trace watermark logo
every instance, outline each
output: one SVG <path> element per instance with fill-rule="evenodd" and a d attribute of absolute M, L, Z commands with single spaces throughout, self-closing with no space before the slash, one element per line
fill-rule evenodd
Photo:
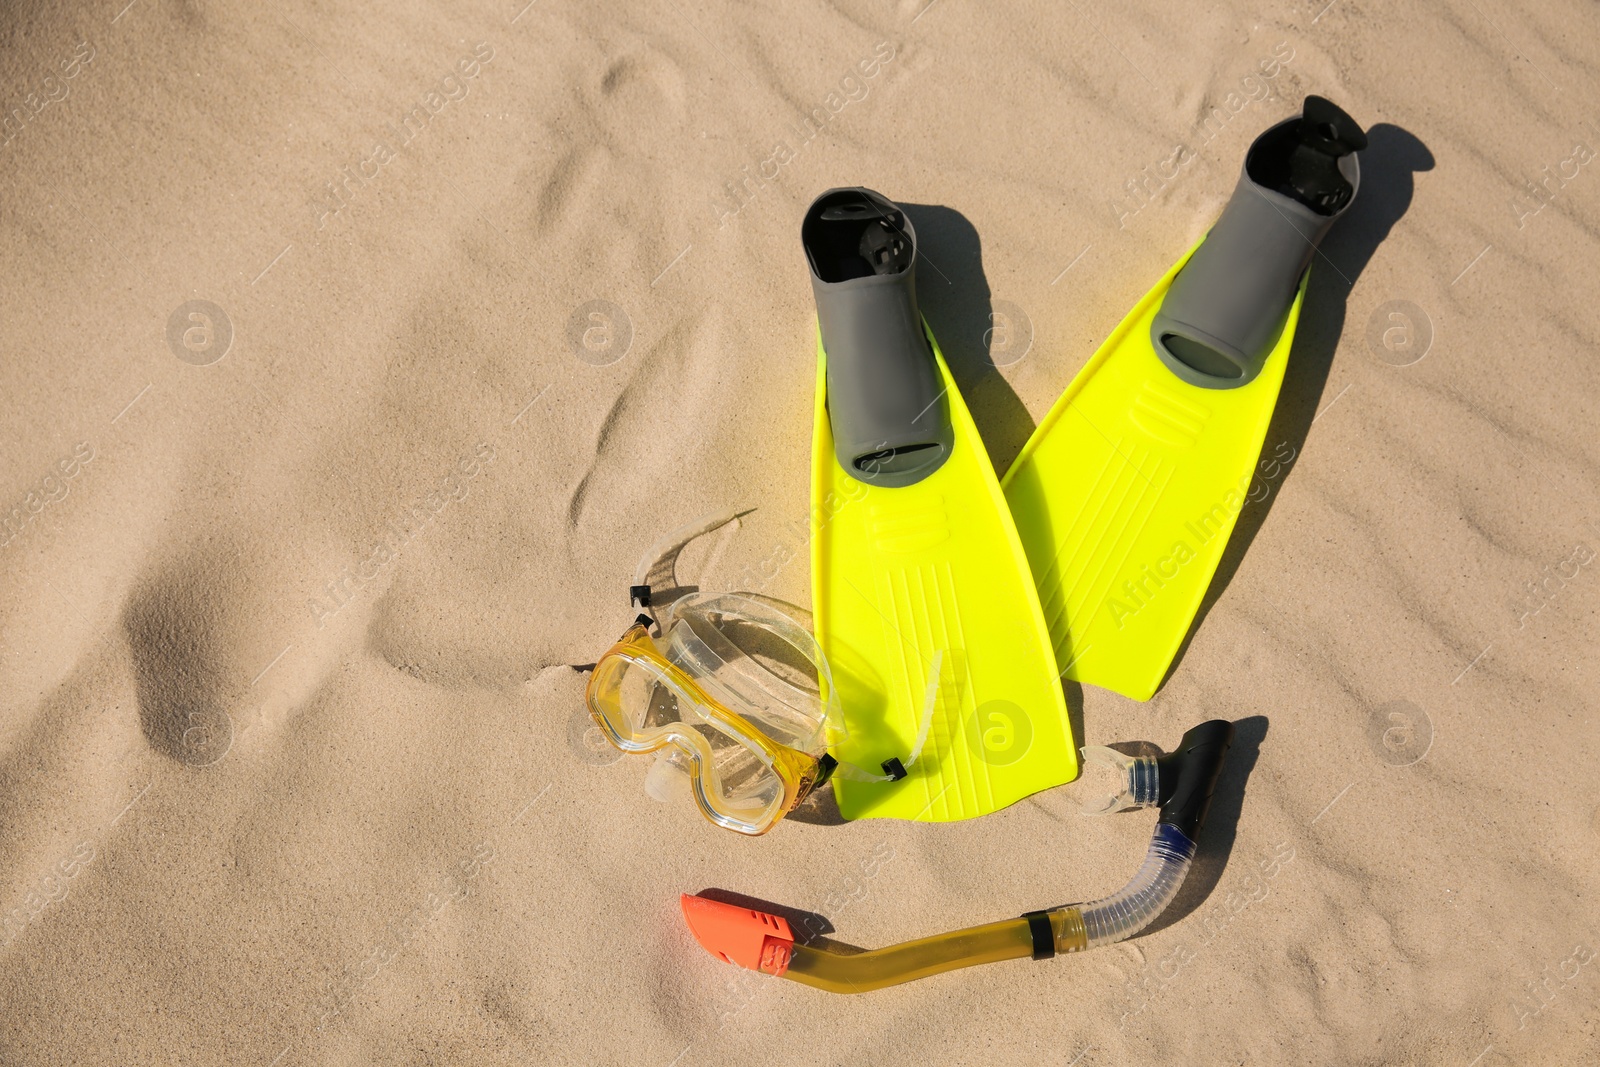
<path fill-rule="evenodd" d="M 191 300 L 182 304 L 171 313 L 167 325 L 167 340 L 174 355 L 184 362 L 194 366 L 209 366 L 221 360 L 230 350 L 234 334 L 230 318 L 220 306 L 208 300 Z"/>
<path fill-rule="evenodd" d="M 1596 159 L 1596 152 L 1584 142 L 1578 141 L 1567 156 L 1555 164 L 1543 167 L 1537 179 L 1524 181 L 1524 187 L 1510 201 L 1511 212 L 1517 217 L 1517 229 L 1521 230 L 1571 183 L 1578 177 L 1583 168 Z"/>
<path fill-rule="evenodd" d="M 63 858 L 25 894 L 19 906 L 0 914 L 0 948 L 7 946 L 32 922 L 52 904 L 58 903 L 67 897 L 70 881 L 95 860 L 96 852 L 91 842 L 84 841 L 77 844 L 70 855 Z"/>
<path fill-rule="evenodd" d="M 314 220 L 314 230 L 321 231 L 355 202 L 367 188 L 375 183 L 389 165 L 410 149 L 412 144 L 450 104 L 464 100 L 471 91 L 471 83 L 495 57 L 495 50 L 486 42 L 479 42 L 470 54 L 464 56 L 445 72 L 433 86 L 411 101 L 398 120 L 385 123 L 383 130 L 370 140 L 371 149 L 351 154 L 352 162 L 345 164 L 307 203 Z"/>
<path fill-rule="evenodd" d="M 1417 705 L 1404 699 L 1386 703 L 1371 710 L 1366 729 L 1369 746 L 1378 758 L 1391 766 L 1402 767 L 1413 765 L 1422 759 L 1431 748 L 1433 733 L 1430 716 Z"/>
<path fill-rule="evenodd" d="M 472 451 L 464 454 L 435 487 L 403 506 L 385 526 L 380 537 L 375 539 L 369 551 L 353 565 L 345 565 L 336 576 L 322 587 L 323 594 L 307 598 L 308 610 L 320 629 L 329 618 L 336 615 L 393 564 L 413 541 L 429 528 L 432 521 L 447 507 L 465 500 L 470 490 L 469 482 L 495 461 L 497 455 L 493 443 L 481 442 Z"/>
<path fill-rule="evenodd" d="M 845 109 L 865 99 L 871 90 L 871 83 L 896 56 L 899 45 L 886 41 L 879 41 L 871 54 L 863 57 L 850 67 L 820 101 L 801 114 L 797 123 L 791 121 L 775 139 L 772 150 L 756 163 L 743 165 L 738 176 L 723 183 L 722 194 L 713 196 L 708 202 L 721 227 L 730 218 L 736 217 L 769 185 L 777 181 L 805 148 L 834 122 Z"/>
<path fill-rule="evenodd" d="M 1126 577 L 1108 591 L 1102 605 L 1118 630 L 1159 596 L 1168 584 L 1175 581 L 1186 564 L 1198 558 L 1218 539 L 1224 546 L 1237 517 L 1246 506 L 1264 501 L 1272 493 L 1274 484 L 1297 458 L 1297 451 L 1286 442 L 1281 442 L 1258 462 L 1259 478 L 1248 472 L 1209 508 L 1188 521 L 1165 554 L 1123 571 Z"/>
<path fill-rule="evenodd" d="M 78 443 L 72 452 L 62 457 L 6 511 L 0 511 L 0 547 L 7 545 L 18 536 L 49 506 L 65 498 L 70 490 L 70 482 L 95 456 L 94 446 L 87 442 Z"/>
<path fill-rule="evenodd" d="M 1413 365 L 1425 357 L 1431 347 L 1434 335 L 1431 319 L 1421 307 L 1409 300 L 1392 300 L 1379 305 L 1369 317 L 1366 330 L 1366 342 L 1372 353 L 1381 361 L 1394 367 L 1404 367 Z"/>
<path fill-rule="evenodd" d="M 622 757 L 624 753 L 611 744 L 590 713 L 586 706 L 578 706 L 570 717 L 568 727 L 568 747 L 580 761 L 591 766 L 604 766 L 614 763 Z"/>
<path fill-rule="evenodd" d="M 580 360 L 593 366 L 606 366 L 618 362 L 629 352 L 633 338 L 633 330 L 630 317 L 620 306 L 603 299 L 595 299 L 580 305 L 569 318 L 567 326 L 567 338 L 574 355 Z"/>
<path fill-rule="evenodd" d="M 1571 953 L 1552 967 L 1548 965 L 1542 968 L 1537 977 L 1524 983 L 1525 992 L 1510 999 L 1510 1009 L 1518 1024 L 1517 1030 L 1523 1030 L 1557 1000 L 1579 977 L 1585 966 L 1596 959 L 1596 951 L 1581 941 L 1575 945 Z"/>
<path fill-rule="evenodd" d="M 34 88 L 18 97 L 13 96 L 0 111 L 0 148 L 6 147 L 31 123 L 36 122 L 43 111 L 51 105 L 66 101 L 70 91 L 67 81 L 76 78 L 95 57 L 98 49 L 85 39 L 79 43 L 72 54 L 58 61 L 59 77 L 54 73 L 44 75 Z"/>
<path fill-rule="evenodd" d="M 1021 361 L 1030 351 L 1035 336 L 1030 317 L 1019 307 L 1008 301 L 999 300 L 991 302 L 990 325 L 984 332 L 983 341 L 991 363 L 996 369 L 1011 366 Z"/>
<path fill-rule="evenodd" d="M 1582 573 L 1582 569 L 1597 558 L 1595 551 L 1582 542 L 1578 542 L 1568 556 L 1555 564 L 1546 566 L 1536 578 L 1525 583 L 1521 606 L 1525 609 L 1521 612 L 1516 627 L 1518 631 L 1525 629 L 1530 619 L 1535 618 L 1554 601 L 1558 594 L 1572 581 Z"/>
<path fill-rule="evenodd" d="M 1258 61 L 1255 73 L 1243 75 L 1237 86 L 1207 108 L 1190 138 L 1174 145 L 1165 157 L 1126 180 L 1109 205 L 1119 229 L 1125 229 L 1130 219 L 1157 200 L 1201 154 L 1202 150 L 1214 140 L 1247 105 L 1270 98 L 1274 92 L 1272 82 L 1296 56 L 1295 49 L 1286 41 L 1280 41 L 1269 54 Z"/>
<path fill-rule="evenodd" d="M 228 754 L 234 740 L 234 731 L 231 717 L 220 709 L 189 710 L 174 755 L 182 762 L 189 766 L 200 768 L 216 764 Z"/>
<path fill-rule="evenodd" d="M 1002 699 L 993 699 L 978 705 L 966 723 L 967 738 L 973 749 L 986 764 L 993 766 L 1008 766 L 1022 759 L 1030 749 L 1034 732 L 1030 716 L 1023 708 L 1014 702 Z"/>

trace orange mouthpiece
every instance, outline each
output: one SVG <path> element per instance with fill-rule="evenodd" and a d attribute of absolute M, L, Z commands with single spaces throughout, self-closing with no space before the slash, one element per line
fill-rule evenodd
<path fill-rule="evenodd" d="M 717 901 L 696 895 L 682 894 L 680 900 L 687 924 L 698 942 L 722 961 L 781 977 L 788 968 L 793 950 L 794 938 L 788 921 L 781 917 Z"/>

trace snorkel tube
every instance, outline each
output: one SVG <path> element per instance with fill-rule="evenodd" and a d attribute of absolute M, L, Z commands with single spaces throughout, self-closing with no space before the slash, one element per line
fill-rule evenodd
<path fill-rule="evenodd" d="M 1041 960 L 1125 940 L 1141 931 L 1170 905 L 1187 874 L 1233 732 L 1232 723 L 1214 719 L 1188 730 L 1173 753 L 1158 758 L 1121 756 L 1108 749 L 1094 750 L 1090 756 L 1113 764 L 1124 777 L 1113 806 L 1161 807 L 1159 819 L 1142 866 L 1125 888 L 1100 900 L 1055 908 L 875 950 L 849 953 L 798 942 L 787 919 L 696 895 L 682 895 L 681 904 L 691 931 L 702 946 L 723 961 L 836 993 L 866 992 L 965 967 L 1025 957 Z"/>

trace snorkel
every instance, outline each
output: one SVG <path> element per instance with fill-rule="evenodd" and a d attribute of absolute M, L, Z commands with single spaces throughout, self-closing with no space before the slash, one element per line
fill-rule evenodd
<path fill-rule="evenodd" d="M 862 993 L 965 967 L 1027 957 L 1038 961 L 1114 943 L 1138 934 L 1169 906 L 1185 880 L 1233 732 L 1232 723 L 1213 719 L 1188 730 L 1173 753 L 1157 758 L 1123 756 L 1108 749 L 1086 751 L 1085 757 L 1113 765 L 1123 779 L 1112 799 L 1120 806 L 1160 807 L 1160 814 L 1142 866 L 1123 889 L 1099 900 L 1054 908 L 874 950 L 851 953 L 797 941 L 787 920 L 779 916 L 694 895 L 682 895 L 681 905 L 690 930 L 701 945 L 723 961 L 835 993 Z"/>

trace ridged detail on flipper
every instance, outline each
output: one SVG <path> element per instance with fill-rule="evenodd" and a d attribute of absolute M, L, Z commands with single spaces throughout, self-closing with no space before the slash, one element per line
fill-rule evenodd
<path fill-rule="evenodd" d="M 948 514 L 943 496 L 935 495 L 929 499 L 912 506 L 899 508 L 880 505 L 869 505 L 870 526 L 874 544 L 884 552 L 903 554 L 929 550 L 950 538 Z"/>
<path fill-rule="evenodd" d="M 1156 380 L 1146 380 L 1133 400 L 1129 416 L 1132 424 L 1156 442 L 1178 448 L 1188 448 L 1197 443 L 1204 431 L 1212 410 L 1208 406 L 1182 396 L 1169 383 Z"/>
<path fill-rule="evenodd" d="M 1091 650 L 1087 645 L 1073 646 L 1068 620 L 1090 620 L 1096 618 L 1116 578 L 1167 489 L 1176 468 L 1129 438 L 1117 443 L 1057 543 L 1048 568 L 1037 577 L 1041 601 L 1059 663 L 1064 671 Z"/>

